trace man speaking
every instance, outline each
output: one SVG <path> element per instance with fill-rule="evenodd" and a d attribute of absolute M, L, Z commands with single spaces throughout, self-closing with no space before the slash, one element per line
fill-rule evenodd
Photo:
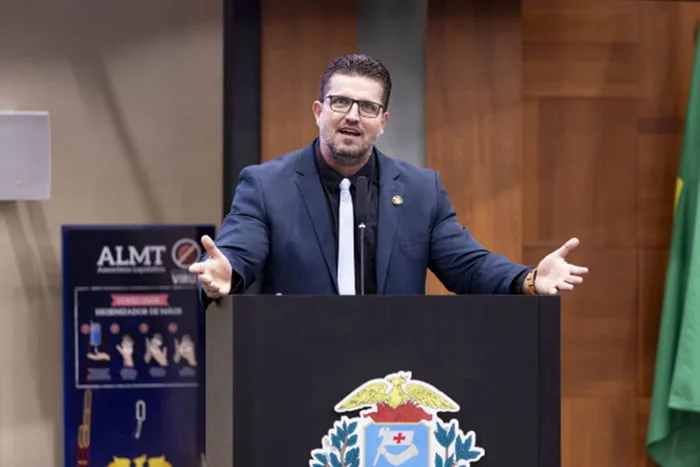
<path fill-rule="evenodd" d="M 358 294 L 425 294 L 427 269 L 431 270 L 449 291 L 459 294 L 506 294 L 511 293 L 556 294 L 582 282 L 587 268 L 568 264 L 565 256 L 579 244 L 575 237 L 543 258 L 535 268 L 515 263 L 482 247 L 459 222 L 438 174 L 389 157 L 374 147 L 387 122 L 391 87 L 390 73 L 380 62 L 366 55 L 347 55 L 332 61 L 323 74 L 318 96 L 311 107 L 319 132 L 318 136 L 305 147 L 259 165 L 249 166 L 242 170 L 230 210 L 215 241 L 206 236 L 201 239 L 206 253 L 189 271 L 198 275 L 205 303 L 229 294 L 245 292 L 254 281 L 260 280 L 262 294 Z"/>

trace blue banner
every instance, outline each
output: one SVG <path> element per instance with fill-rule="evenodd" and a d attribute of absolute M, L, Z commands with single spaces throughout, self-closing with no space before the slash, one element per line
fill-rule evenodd
<path fill-rule="evenodd" d="M 196 276 L 188 272 L 188 267 L 200 257 L 202 250 L 200 239 L 203 234 L 214 236 L 215 226 L 64 226 L 62 234 L 63 267 L 64 393 L 65 467 L 194 467 L 202 465 L 205 452 L 205 355 L 204 314 L 198 299 Z"/>

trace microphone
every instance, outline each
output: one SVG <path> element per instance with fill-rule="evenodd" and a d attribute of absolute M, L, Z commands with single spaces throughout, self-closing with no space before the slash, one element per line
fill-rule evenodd
<path fill-rule="evenodd" d="M 356 186 L 356 219 L 360 233 L 360 294 L 365 295 L 365 240 L 364 242 L 366 225 L 368 213 L 368 179 L 364 176 L 359 176 L 355 184 Z"/>

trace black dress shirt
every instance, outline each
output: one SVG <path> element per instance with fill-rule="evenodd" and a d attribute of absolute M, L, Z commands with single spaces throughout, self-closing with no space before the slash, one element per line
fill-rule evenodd
<path fill-rule="evenodd" d="M 365 232 L 364 250 L 365 274 L 365 294 L 377 294 L 376 265 L 377 214 L 378 186 L 378 167 L 374 153 L 366 164 L 357 173 L 349 178 L 351 182 L 350 190 L 353 202 L 353 207 L 356 214 L 357 210 L 355 183 L 358 177 L 365 176 L 368 180 L 368 208 Z M 335 253 L 337 259 L 338 245 L 340 183 L 344 177 L 328 165 L 321 155 L 318 141 L 314 146 L 314 153 L 317 166 L 328 204 L 328 210 L 335 241 Z M 354 230 L 356 291 L 359 296 L 361 292 L 360 229 L 356 226 Z"/>

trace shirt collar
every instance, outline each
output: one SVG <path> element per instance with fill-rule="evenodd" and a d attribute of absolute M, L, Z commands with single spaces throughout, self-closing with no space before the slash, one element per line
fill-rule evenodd
<path fill-rule="evenodd" d="M 327 163 L 323 157 L 320 150 L 320 142 L 317 140 L 313 147 L 314 149 L 314 156 L 321 179 L 326 183 L 337 188 L 344 177 Z M 375 183 L 377 179 L 376 160 L 376 154 L 374 148 L 372 154 L 366 164 L 357 172 L 349 178 L 353 187 L 357 178 L 361 176 L 367 177 L 370 183 Z"/>

